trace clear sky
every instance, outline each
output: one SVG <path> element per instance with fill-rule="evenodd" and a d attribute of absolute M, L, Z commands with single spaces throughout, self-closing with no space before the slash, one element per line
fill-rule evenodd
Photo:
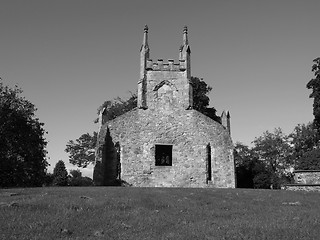
<path fill-rule="evenodd" d="M 231 129 L 234 142 L 239 141 L 249 145 L 253 140 L 267 130 L 271 131 L 276 127 L 280 127 L 289 134 L 297 124 L 312 121 L 312 99 L 308 98 L 310 91 L 304 86 L 313 76 L 311 70 L 312 60 L 320 55 L 320 51 L 317 47 L 320 39 L 319 22 L 320 0 L 260 0 L 210 0 L 206 1 L 182 0 L 145 1 L 71 0 L 0 0 L 0 76 L 5 84 L 11 86 L 17 84 L 23 89 L 25 97 L 36 105 L 38 117 L 45 125 L 49 162 L 51 171 L 58 160 L 64 160 L 68 168 L 72 167 L 64 150 L 68 140 L 78 138 L 82 134 L 87 132 L 91 133 L 98 128 L 93 122 L 97 115 L 97 108 L 106 100 L 128 95 L 128 91 L 136 91 L 139 74 L 139 52 L 142 41 L 144 24 L 149 25 L 149 43 L 152 59 L 178 59 L 179 47 L 182 42 L 182 32 L 184 24 L 188 26 L 191 51 L 192 75 L 203 79 L 214 88 L 210 95 L 211 105 L 217 109 L 219 114 L 225 109 L 231 112 Z M 85 174 L 90 174 L 90 170 L 86 170 Z"/>

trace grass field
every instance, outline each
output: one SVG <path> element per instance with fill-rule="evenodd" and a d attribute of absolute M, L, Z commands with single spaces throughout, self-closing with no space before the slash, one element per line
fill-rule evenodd
<path fill-rule="evenodd" d="M 7 239 L 274 239 L 320 239 L 320 193 L 267 190 L 232 189 L 197 189 L 163 188 L 87 187 L 51 187 L 49 188 L 14 189 L 0 189 L 0 239 Z"/>

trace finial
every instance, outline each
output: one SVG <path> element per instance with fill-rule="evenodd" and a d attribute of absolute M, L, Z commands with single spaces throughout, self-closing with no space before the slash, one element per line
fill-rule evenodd
<path fill-rule="evenodd" d="M 183 33 L 183 45 L 188 45 L 188 35 L 187 37 L 188 30 L 187 26 L 184 26 Z"/>
<path fill-rule="evenodd" d="M 183 33 L 187 33 L 188 31 L 188 27 L 186 26 L 184 26 Z"/>
<path fill-rule="evenodd" d="M 148 26 L 146 25 L 145 24 L 144 31 L 145 32 L 147 33 L 148 31 Z"/>

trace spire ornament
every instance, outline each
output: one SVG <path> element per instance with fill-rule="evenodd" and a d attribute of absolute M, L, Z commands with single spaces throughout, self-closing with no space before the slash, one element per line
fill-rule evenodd
<path fill-rule="evenodd" d="M 184 45 L 188 45 L 188 35 L 187 37 L 188 31 L 188 27 L 186 26 L 184 26 L 183 33 L 183 43 Z"/>
<path fill-rule="evenodd" d="M 145 33 L 148 33 L 148 27 L 149 26 L 145 25 L 144 30 Z"/>

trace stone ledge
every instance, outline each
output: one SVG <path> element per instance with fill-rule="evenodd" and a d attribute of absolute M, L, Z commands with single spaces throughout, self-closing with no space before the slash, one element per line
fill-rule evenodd
<path fill-rule="evenodd" d="M 284 185 L 283 188 L 284 190 L 295 191 L 311 191 L 320 192 L 320 184 L 286 184 L 288 185 Z"/>
<path fill-rule="evenodd" d="M 294 173 L 298 173 L 311 172 L 320 172 L 320 170 L 295 170 Z"/>

